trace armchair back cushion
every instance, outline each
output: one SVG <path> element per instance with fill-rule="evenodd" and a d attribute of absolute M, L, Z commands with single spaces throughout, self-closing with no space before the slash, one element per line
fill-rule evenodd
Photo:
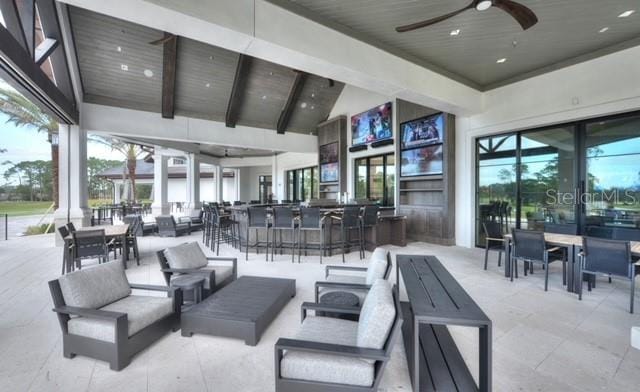
<path fill-rule="evenodd" d="M 367 270 L 366 279 L 366 284 L 371 285 L 378 279 L 383 279 L 387 268 L 387 251 L 382 248 L 376 248 L 372 254 L 370 260 L 369 266 Z"/>
<path fill-rule="evenodd" d="M 374 283 L 366 297 L 361 310 L 358 326 L 357 346 L 367 348 L 382 349 L 387 339 L 389 333 L 395 320 L 396 312 L 394 300 L 391 287 L 388 281 L 381 279 L 377 279 Z"/>
<path fill-rule="evenodd" d="M 200 247 L 197 242 L 189 242 L 191 243 L 186 243 L 173 247 L 168 248 L 164 250 L 164 254 L 170 267 L 174 269 L 198 269 L 207 266 L 208 262 L 206 256 Z"/>
<path fill-rule="evenodd" d="M 63 297 L 66 305 L 76 307 L 96 309 L 119 300 L 130 295 L 131 291 L 123 266 L 120 262 L 113 261 L 76 271 L 62 276 L 58 279 Z"/>

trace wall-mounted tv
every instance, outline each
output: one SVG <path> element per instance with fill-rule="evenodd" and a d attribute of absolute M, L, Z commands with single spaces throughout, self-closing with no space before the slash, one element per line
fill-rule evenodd
<path fill-rule="evenodd" d="M 438 114 L 424 117 L 406 122 L 400 125 L 401 135 L 401 149 L 413 148 L 440 143 L 443 143 L 444 133 L 444 114 L 440 113 Z"/>
<path fill-rule="evenodd" d="M 439 144 L 435 145 L 427 146 L 401 151 L 401 176 L 405 177 L 416 176 L 435 175 L 443 173 L 443 144 Z"/>
<path fill-rule="evenodd" d="M 337 161 L 333 163 L 320 164 L 320 183 L 337 182 L 339 179 L 339 165 Z"/>
<path fill-rule="evenodd" d="M 392 137 L 392 102 L 381 105 L 362 113 L 355 115 L 351 117 L 352 141 L 352 145 L 366 144 L 384 139 L 388 139 Z"/>
<path fill-rule="evenodd" d="M 319 147 L 320 163 L 321 164 L 337 162 L 338 160 L 338 141 L 333 143 L 327 144 Z"/>

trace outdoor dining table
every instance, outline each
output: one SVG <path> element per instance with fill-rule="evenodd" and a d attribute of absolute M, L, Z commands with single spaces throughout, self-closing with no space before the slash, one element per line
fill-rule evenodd
<path fill-rule="evenodd" d="M 108 242 L 115 238 L 119 237 L 123 244 L 122 261 L 124 267 L 126 270 L 126 264 L 129 257 L 129 250 L 127 245 L 127 233 L 129 228 L 129 224 L 116 225 L 95 227 L 85 227 L 79 228 L 75 231 L 105 230 L 105 240 Z M 70 234 L 64 238 L 64 256 L 70 255 L 69 248 L 73 241 L 73 234 Z M 66 268 L 66 273 L 70 272 L 73 259 L 67 259 Z"/>
<path fill-rule="evenodd" d="M 547 245 L 566 249 L 568 266 L 567 271 L 567 291 L 571 292 L 578 293 L 580 288 L 581 280 L 578 276 L 579 274 L 578 254 L 582 249 L 583 241 L 583 237 L 579 235 L 574 235 L 550 233 L 544 233 L 545 241 Z M 505 249 L 505 269 L 504 271 L 505 277 L 511 277 L 511 253 L 512 235 L 507 233 L 504 237 Z M 640 257 L 640 242 L 630 241 L 632 256 Z M 636 263 L 636 268 L 640 268 L 640 264 Z"/>

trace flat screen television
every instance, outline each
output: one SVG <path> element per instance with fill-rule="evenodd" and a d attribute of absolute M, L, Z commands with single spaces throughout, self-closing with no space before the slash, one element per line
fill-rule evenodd
<path fill-rule="evenodd" d="M 401 151 L 401 176 L 404 177 L 416 176 L 435 175 L 443 173 L 443 144 L 439 144 L 435 145 L 427 146 Z"/>
<path fill-rule="evenodd" d="M 337 162 L 338 160 L 338 141 L 333 143 L 327 144 L 319 147 L 320 163 L 321 164 Z"/>
<path fill-rule="evenodd" d="M 366 144 L 377 141 L 392 138 L 392 102 L 381 105 L 362 113 L 355 115 L 351 117 L 352 141 L 352 146 Z"/>
<path fill-rule="evenodd" d="M 441 143 L 443 142 L 444 134 L 444 114 L 440 113 L 438 114 L 424 117 L 406 122 L 400 125 L 401 137 L 401 149 L 406 149 Z"/>
<path fill-rule="evenodd" d="M 339 165 L 337 161 L 332 163 L 320 164 L 320 183 L 337 182 L 339 179 Z"/>

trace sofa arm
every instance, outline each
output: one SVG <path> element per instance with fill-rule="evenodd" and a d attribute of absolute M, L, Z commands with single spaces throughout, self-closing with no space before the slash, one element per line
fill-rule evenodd
<path fill-rule="evenodd" d="M 207 257 L 206 259 L 209 261 L 227 261 L 232 263 L 233 274 L 234 280 L 237 278 L 237 258 L 233 257 Z"/>
<path fill-rule="evenodd" d="M 325 268 L 325 278 L 329 276 L 331 270 L 335 270 L 352 271 L 366 272 L 368 269 L 367 267 L 361 267 L 343 266 L 339 266 L 327 265 Z"/>
<path fill-rule="evenodd" d="M 115 321 L 121 318 L 127 318 L 127 314 L 125 313 L 86 308 L 67 306 L 60 306 L 52 309 L 54 312 L 71 316 L 72 315 L 109 321 Z"/>
<path fill-rule="evenodd" d="M 380 361 L 388 360 L 389 356 L 381 349 L 364 348 L 356 346 L 350 346 L 291 339 L 281 338 L 276 342 L 275 347 L 277 358 L 281 358 L 283 350 L 302 351 L 323 354 L 327 354 L 355 358 L 359 358 Z"/>
<path fill-rule="evenodd" d="M 336 305 L 321 304 L 309 302 L 304 302 L 301 306 L 301 322 L 306 318 L 308 310 L 312 310 L 315 312 L 321 311 L 322 312 L 328 312 L 345 314 L 358 315 L 360 314 L 361 310 L 359 307 Z"/>

